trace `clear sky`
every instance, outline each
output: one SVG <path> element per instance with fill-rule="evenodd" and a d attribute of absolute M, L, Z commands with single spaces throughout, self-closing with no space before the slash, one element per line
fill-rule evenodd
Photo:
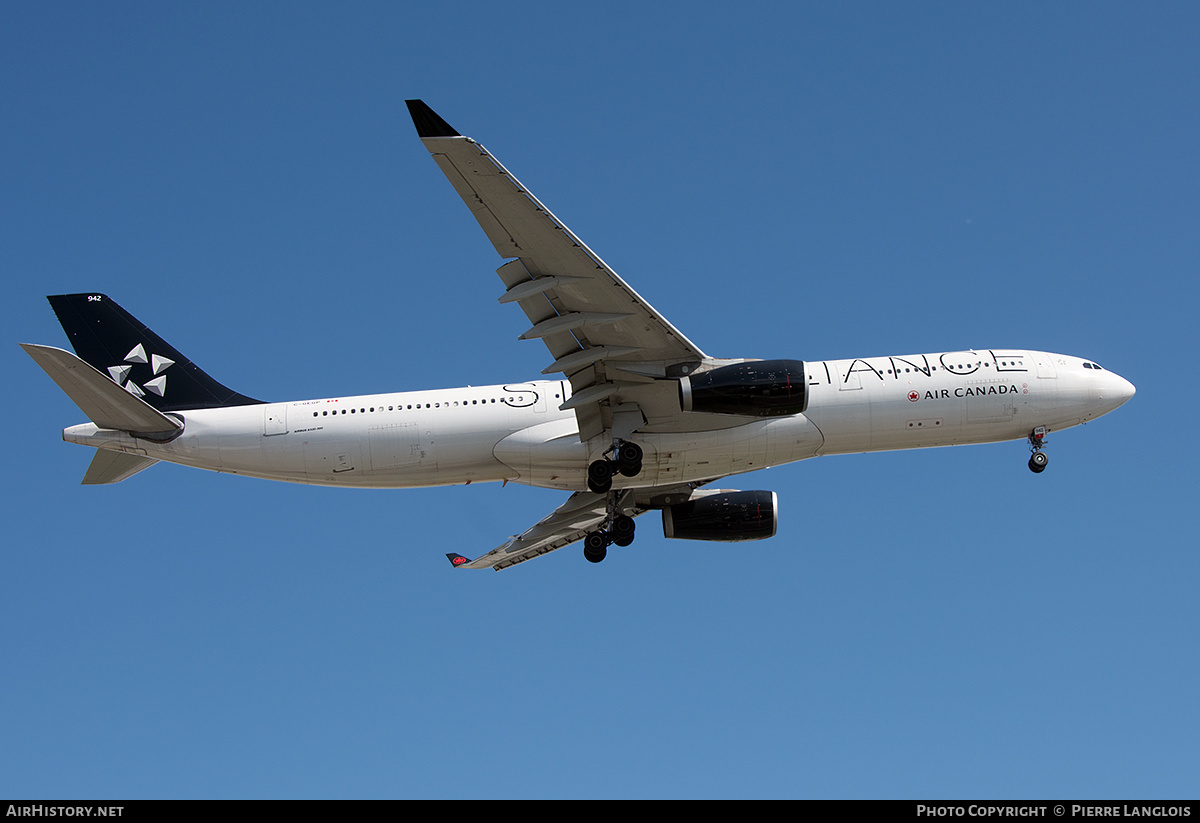
<path fill-rule="evenodd" d="M 8 295 L 0 309 L 8 444 L 0 577 L 0 797 L 1196 797 L 1200 792 L 1196 384 L 1200 163 L 1200 7 L 1193 3 L 259 3 L 6 3 L 0 13 L 0 253 Z M 823 458 L 727 481 L 779 493 L 780 533 L 768 542 L 723 545 L 663 540 L 655 513 L 641 518 L 637 543 L 592 566 L 576 546 L 503 573 L 453 571 L 444 552 L 478 556 L 555 508 L 564 495 L 515 484 L 368 493 L 284 485 L 161 465 L 111 487 L 79 486 L 92 452 L 59 439 L 82 415 L 16 344 L 67 345 L 44 295 L 105 291 L 232 389 L 273 400 L 529 380 L 549 361 L 517 307 L 497 304 L 499 258 L 416 137 L 402 100 L 422 97 L 460 131 L 480 140 L 660 312 L 712 356 L 817 359 L 995 347 L 1029 348 L 1086 356 L 1132 380 L 1139 394 L 1112 416 L 1051 437 L 1047 472 L 1031 475 L 1024 443 Z"/>

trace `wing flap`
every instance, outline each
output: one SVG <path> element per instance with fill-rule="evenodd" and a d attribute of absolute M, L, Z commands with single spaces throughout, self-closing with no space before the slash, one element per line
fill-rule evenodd
<path fill-rule="evenodd" d="M 521 250 L 511 231 L 505 227 L 489 207 L 487 203 L 478 193 L 475 187 L 468 182 L 460 168 L 446 154 L 434 154 L 433 158 L 456 191 L 466 204 L 499 254 L 504 257 L 520 257 Z M 461 141 L 468 138 L 456 138 Z M 439 138 L 443 140 L 450 138 Z"/>

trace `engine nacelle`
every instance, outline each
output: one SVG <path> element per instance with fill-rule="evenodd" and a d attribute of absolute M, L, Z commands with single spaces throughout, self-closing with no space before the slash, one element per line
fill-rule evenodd
<path fill-rule="evenodd" d="M 664 508 L 662 512 L 664 536 L 668 538 L 733 542 L 764 539 L 775 535 L 777 528 L 777 495 L 771 491 L 733 491 L 709 492 L 697 491 L 689 501 Z"/>
<path fill-rule="evenodd" d="M 788 416 L 804 412 L 807 408 L 808 392 L 808 381 L 804 362 L 795 360 L 746 361 L 685 377 L 680 380 L 680 398 L 682 410 L 763 417 Z"/>

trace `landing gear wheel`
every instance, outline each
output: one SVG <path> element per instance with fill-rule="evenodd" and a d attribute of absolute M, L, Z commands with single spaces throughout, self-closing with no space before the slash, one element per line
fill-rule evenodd
<path fill-rule="evenodd" d="M 602 532 L 596 531 L 588 533 L 584 540 L 584 556 L 589 562 L 598 563 L 604 560 L 607 554 L 608 536 Z"/>
<path fill-rule="evenodd" d="M 612 487 L 612 464 L 604 460 L 596 460 L 589 465 L 587 481 L 589 489 L 595 493 L 607 493 Z"/>
<path fill-rule="evenodd" d="M 600 563 L 606 558 L 607 551 L 605 547 L 595 551 L 589 549 L 585 547 L 584 552 L 585 559 L 592 563 Z"/>
<path fill-rule="evenodd" d="M 627 515 L 618 515 L 613 520 L 610 528 L 609 533 L 614 543 L 619 546 L 627 546 L 631 544 L 634 538 L 635 532 L 635 523 L 633 518 Z"/>
<path fill-rule="evenodd" d="M 1048 464 L 1048 457 L 1044 452 L 1036 451 L 1031 456 L 1028 465 L 1030 470 L 1035 473 L 1039 473 L 1043 472 Z"/>
<path fill-rule="evenodd" d="M 619 447 L 616 454 L 616 461 L 618 465 L 618 469 L 623 476 L 633 477 L 640 473 L 642 467 L 643 451 L 636 443 L 624 442 Z"/>

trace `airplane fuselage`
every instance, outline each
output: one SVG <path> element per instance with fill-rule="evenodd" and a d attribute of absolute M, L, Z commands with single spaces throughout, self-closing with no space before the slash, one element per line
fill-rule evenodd
<path fill-rule="evenodd" d="M 602 436 L 581 441 L 575 411 L 558 408 L 571 396 L 567 381 L 540 381 L 502 385 L 309 400 L 177 412 L 184 425 L 182 434 L 162 444 L 86 424 L 64 429 L 64 440 L 210 470 L 289 482 L 346 487 L 407 488 L 503 481 L 567 490 L 586 489 L 588 465 L 612 444 Z M 728 415 L 726 428 L 638 433 L 645 456 L 640 475 L 615 478 L 614 488 L 647 487 L 702 481 L 823 455 L 993 442 L 1027 438 L 1034 429 L 1059 430 L 1084 423 L 1118 407 L 1134 392 L 1124 379 L 1081 358 L 1033 351 L 994 350 L 807 362 L 809 403 L 805 413 L 764 419 Z"/>

